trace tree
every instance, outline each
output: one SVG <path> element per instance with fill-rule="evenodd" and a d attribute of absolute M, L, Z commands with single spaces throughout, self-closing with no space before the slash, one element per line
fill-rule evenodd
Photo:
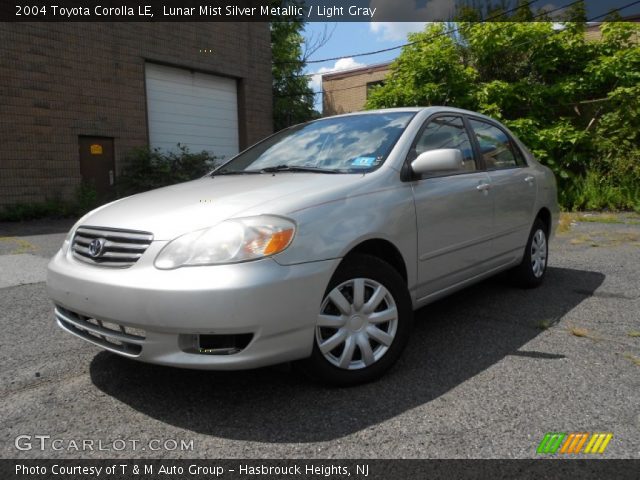
<path fill-rule="evenodd" d="M 462 55 L 462 48 L 452 36 L 446 35 L 446 24 L 433 24 L 426 32 L 409 34 L 409 45 L 403 49 L 402 53 L 392 64 L 391 69 L 393 73 L 387 80 L 386 84 L 371 91 L 368 102 L 368 107 L 383 108 L 436 104 L 445 105 L 457 105 L 463 107 L 472 107 L 471 98 L 467 95 L 475 80 L 477 73 L 474 69 L 466 67 L 461 61 Z"/>
<path fill-rule="evenodd" d="M 307 77 L 303 73 L 305 62 L 303 51 L 303 37 L 301 33 L 304 27 L 304 23 L 300 21 L 271 22 L 272 73 L 273 79 L 273 109 L 274 127 L 276 131 L 289 126 L 315 118 L 317 114 L 314 109 L 314 94 L 309 85 Z"/>
<path fill-rule="evenodd" d="M 515 21 L 531 21 L 534 19 L 534 15 L 531 9 L 529 0 L 518 0 L 515 10 L 511 18 Z"/>

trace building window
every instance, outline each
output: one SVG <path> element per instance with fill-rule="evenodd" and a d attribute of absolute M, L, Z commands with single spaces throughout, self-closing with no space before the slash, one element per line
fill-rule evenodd
<path fill-rule="evenodd" d="M 366 97 L 369 98 L 371 91 L 380 86 L 384 86 L 385 82 L 384 80 L 379 80 L 377 81 L 367 82 L 366 87 Z"/>

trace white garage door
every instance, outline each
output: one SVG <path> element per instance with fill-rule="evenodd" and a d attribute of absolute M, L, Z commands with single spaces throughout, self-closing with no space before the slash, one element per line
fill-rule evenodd
<path fill-rule="evenodd" d="M 228 158 L 239 152 L 236 80 L 232 79 L 153 64 L 146 64 L 146 88 L 150 147 L 175 152 L 177 144 L 186 145 L 191 152 L 208 151 L 216 156 Z"/>

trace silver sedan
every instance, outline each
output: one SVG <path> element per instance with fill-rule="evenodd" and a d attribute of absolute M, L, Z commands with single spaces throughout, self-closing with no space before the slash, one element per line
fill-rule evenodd
<path fill-rule="evenodd" d="M 245 369 L 294 360 L 322 381 L 345 386 L 377 379 L 398 359 L 409 338 L 414 309 L 506 269 L 516 283 L 527 288 L 539 285 L 545 277 L 549 242 L 558 219 L 555 178 L 505 126 L 483 115 L 453 108 L 430 107 L 371 111 L 322 119 L 288 128 L 247 149 L 203 178 L 121 199 L 90 212 L 74 226 L 48 268 L 47 290 L 54 302 L 56 322 L 64 330 L 108 350 L 137 360 L 170 366 L 205 369 Z"/>

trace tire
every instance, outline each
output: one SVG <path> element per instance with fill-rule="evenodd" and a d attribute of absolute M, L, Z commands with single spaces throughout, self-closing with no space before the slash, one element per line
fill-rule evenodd
<path fill-rule="evenodd" d="M 544 223 L 538 217 L 534 222 L 526 246 L 522 262 L 511 271 L 511 276 L 520 287 L 525 288 L 534 288 L 541 285 L 546 275 L 548 260 L 548 229 Z"/>
<path fill-rule="evenodd" d="M 354 254 L 345 258 L 331 279 L 324 294 L 315 331 L 312 356 L 303 362 L 303 369 L 313 377 L 325 383 L 340 386 L 351 386 L 372 381 L 380 377 L 398 360 L 408 341 L 412 325 L 413 315 L 411 299 L 404 281 L 397 271 L 387 263 L 373 256 L 361 254 Z"/>

